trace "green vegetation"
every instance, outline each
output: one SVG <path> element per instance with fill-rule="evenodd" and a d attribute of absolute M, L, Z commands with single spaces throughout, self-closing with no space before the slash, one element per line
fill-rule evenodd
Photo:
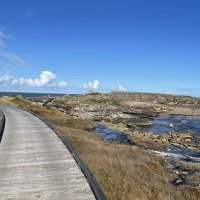
<path fill-rule="evenodd" d="M 55 104 L 68 105 L 72 105 L 87 104 L 91 105 L 96 104 L 103 104 L 101 105 L 107 104 L 105 105 L 119 106 L 120 104 L 120 100 L 116 99 L 113 97 L 109 95 L 105 94 L 87 94 L 89 95 L 79 96 L 66 96 L 55 100 L 54 103 Z"/>

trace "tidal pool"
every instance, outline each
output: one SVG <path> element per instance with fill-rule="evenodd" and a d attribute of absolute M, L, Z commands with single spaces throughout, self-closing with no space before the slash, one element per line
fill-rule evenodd
<path fill-rule="evenodd" d="M 163 116 L 155 117 L 152 121 L 152 126 L 149 128 L 145 129 L 145 131 L 149 131 L 154 133 L 157 134 L 164 134 L 169 133 L 173 131 L 180 133 L 193 132 L 191 133 L 199 134 L 200 136 L 200 117 L 186 116 L 175 116 L 171 115 L 173 116 Z"/>
<path fill-rule="evenodd" d="M 182 133 L 191 132 L 200 136 L 200 117 L 184 116 L 158 116 L 160 117 L 155 117 L 152 121 L 152 126 L 149 128 L 144 129 L 144 131 L 147 131 L 152 132 L 156 134 L 166 134 L 170 133 L 174 131 L 179 133 L 181 134 Z M 172 145 L 168 145 L 170 146 L 164 151 L 160 153 L 166 156 L 179 158 L 180 159 L 192 162 L 200 162 L 200 151 L 196 150 L 191 150 L 187 148 L 180 147 Z M 126 144 L 130 145 L 135 144 L 127 137 L 129 136 L 125 133 L 108 128 L 102 125 L 97 123 L 96 133 L 101 136 L 104 141 L 110 142 Z"/>
<path fill-rule="evenodd" d="M 125 144 L 132 145 L 133 143 L 128 137 L 128 135 L 126 133 L 114 130 L 106 127 L 98 123 L 96 125 L 96 133 L 105 141 L 109 142 Z"/>

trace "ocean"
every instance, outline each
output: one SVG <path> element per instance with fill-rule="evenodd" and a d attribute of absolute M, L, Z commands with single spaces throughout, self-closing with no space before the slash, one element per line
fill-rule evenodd
<path fill-rule="evenodd" d="M 5 96 L 9 96 L 14 97 L 18 95 L 20 95 L 24 97 L 38 97 L 53 96 L 63 96 L 66 94 L 56 93 L 36 93 L 20 92 L 0 92 L 0 97 Z"/>

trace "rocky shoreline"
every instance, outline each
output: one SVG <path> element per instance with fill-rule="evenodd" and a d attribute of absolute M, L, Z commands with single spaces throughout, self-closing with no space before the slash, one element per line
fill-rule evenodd
<path fill-rule="evenodd" d="M 196 115 L 200 115 L 200 99 L 186 96 L 178 96 L 157 94 L 135 93 L 118 93 L 102 94 L 97 93 L 93 94 L 90 94 L 78 96 L 52 97 L 35 99 L 32 100 L 38 102 L 51 109 L 55 109 L 60 111 L 71 117 L 85 119 L 95 122 L 100 122 L 107 126 L 129 134 L 133 139 L 137 137 L 137 139 L 140 137 L 146 140 L 152 140 L 153 142 L 160 143 L 164 145 L 173 144 L 192 149 L 200 149 L 199 138 L 189 133 L 177 134 L 174 130 L 169 134 L 156 135 L 150 132 L 142 132 L 141 129 L 151 127 L 153 118 L 164 115 L 166 116 L 179 114 L 192 116 Z M 196 143 L 193 141 L 196 140 Z"/>
<path fill-rule="evenodd" d="M 160 116 L 181 115 L 196 116 L 200 116 L 200 99 L 191 97 L 176 96 L 156 94 L 130 93 L 112 93 L 110 94 L 92 94 L 77 96 L 68 96 L 48 99 L 39 103 L 43 105 L 43 106 L 61 111 L 66 115 L 75 118 L 85 119 L 95 123 L 99 123 L 113 130 L 120 131 L 128 135 L 129 140 L 138 146 L 147 150 L 155 153 L 159 156 L 165 156 L 168 160 L 169 171 L 171 171 L 174 178 L 173 184 L 178 186 L 181 185 L 188 185 L 198 187 L 200 182 L 200 166 L 196 164 L 199 160 L 200 154 L 200 135 L 194 134 L 190 132 L 182 133 L 178 133 L 173 130 L 167 134 L 155 134 L 151 132 L 140 131 L 151 126 L 153 118 Z M 196 154 L 198 159 L 192 157 L 192 153 Z"/>
<path fill-rule="evenodd" d="M 172 130 L 172 132 L 168 134 L 157 135 L 150 132 L 144 132 L 140 130 L 151 127 L 153 118 L 164 115 L 166 116 L 179 114 L 184 115 L 200 115 L 200 99 L 186 96 L 178 96 L 157 94 L 135 93 L 121 93 L 99 94 L 94 94 L 90 94 L 78 96 L 52 97 L 35 99 L 32 100 L 35 102 L 39 102 L 43 105 L 51 109 L 55 109 L 60 111 L 71 117 L 85 119 L 95 122 L 100 122 L 109 127 L 127 133 L 133 141 L 147 148 L 156 150 L 165 148 L 170 145 L 173 145 L 194 150 L 200 150 L 199 138 L 197 136 L 190 133 L 185 133 L 179 134 Z"/>

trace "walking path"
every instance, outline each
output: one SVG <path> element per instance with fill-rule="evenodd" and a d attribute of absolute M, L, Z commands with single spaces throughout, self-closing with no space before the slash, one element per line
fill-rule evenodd
<path fill-rule="evenodd" d="M 39 119 L 29 113 L 16 108 L 5 106 L 0 106 L 0 110 L 4 112 L 6 119 L 5 129 L 0 146 L 0 199 L 3 200 L 60 200 L 94 200 L 95 198 L 86 179 L 77 165 L 74 159 L 63 143 L 51 129 Z"/>

